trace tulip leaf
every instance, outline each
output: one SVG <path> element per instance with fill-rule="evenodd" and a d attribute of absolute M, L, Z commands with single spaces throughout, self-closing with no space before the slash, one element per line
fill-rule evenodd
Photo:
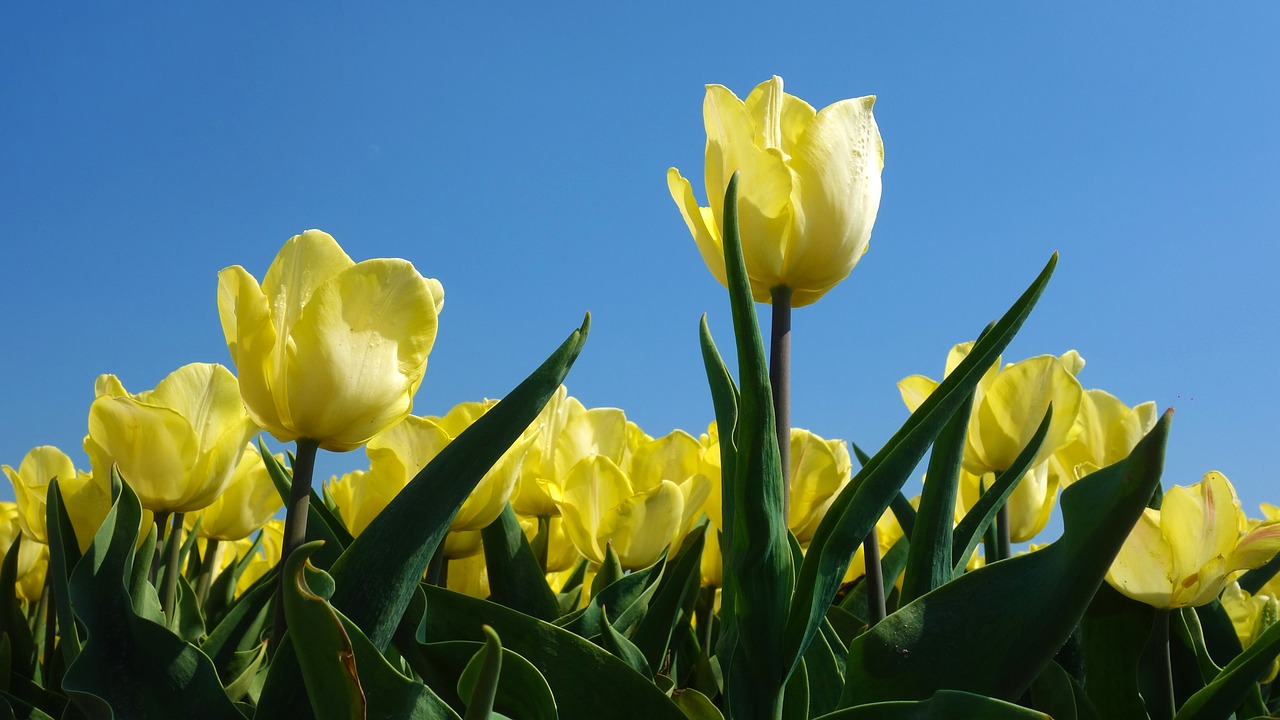
<path fill-rule="evenodd" d="M 997 699 L 967 692 L 951 690 L 939 690 L 928 699 L 915 701 L 890 701 L 867 704 L 816 717 L 815 720 L 971 720 L 979 718 L 983 720 L 1055 720 L 1044 713 Z"/>
<path fill-rule="evenodd" d="M 649 720 L 681 720 L 683 714 L 654 684 L 609 653 L 584 639 L 555 626 L 498 605 L 434 587 L 424 586 L 428 608 L 425 620 L 425 633 L 430 643 L 454 640 L 473 640 L 481 635 L 481 625 L 489 625 L 504 638 L 505 648 L 525 657 L 542 675 L 554 694 L 561 720 L 591 720 L 609 716 L 623 706 L 629 716 Z"/>
<path fill-rule="evenodd" d="M 346 530 L 328 509 L 313 488 L 310 492 L 305 542 L 321 540 L 325 543 L 315 555 L 315 561 L 318 566 L 324 568 L 331 567 L 342 551 L 350 543 L 344 543 L 342 539 L 351 537 Z M 259 437 L 259 450 L 264 464 L 286 507 L 290 504 L 289 494 L 292 481 L 292 473 L 281 465 Z M 335 524 L 339 529 L 335 531 Z"/>
<path fill-rule="evenodd" d="M 898 610 L 852 642 L 843 705 L 892 700 L 921 699 L 940 689 L 957 689 L 1009 700 L 1018 699 L 1069 637 L 1103 581 L 1108 568 L 1142 512 L 1160 476 L 1171 414 L 1170 410 L 1124 460 L 1082 479 L 1063 491 L 1061 502 L 1065 528 L 1060 538 L 1041 550 L 992 564 L 963 575 Z"/>
<path fill-rule="evenodd" d="M 914 526 L 917 513 L 915 508 L 911 504 L 908 498 L 899 490 L 890 503 L 890 509 L 903 532 L 905 537 L 911 537 L 914 532 Z M 859 468 L 867 465 L 872 459 L 857 444 L 851 442 L 850 444 L 859 463 Z"/>
<path fill-rule="evenodd" d="M 1236 650 L 1229 655 L 1233 658 L 1241 653 L 1240 646 L 1229 618 L 1218 601 L 1214 601 L 1208 605 L 1194 608 L 1184 608 L 1170 616 L 1171 630 L 1186 647 L 1193 652 L 1200 674 L 1200 681 L 1188 695 L 1192 695 L 1213 681 L 1221 672 L 1222 668 L 1217 664 L 1209 650 L 1207 642 L 1212 633 L 1206 631 L 1201 622 L 1202 613 L 1198 612 L 1216 605 L 1216 613 L 1211 610 L 1204 614 L 1212 620 L 1226 623 L 1225 631 L 1231 637 L 1218 640 L 1234 641 Z M 1268 714 L 1258 686 L 1255 682 L 1247 690 L 1244 698 L 1235 712 L 1237 717 L 1253 717 Z"/>
<path fill-rule="evenodd" d="M 7 692 L 0 691 L 0 718 L 18 720 L 55 720 L 52 716 Z"/>
<path fill-rule="evenodd" d="M 673 562 L 668 564 L 669 572 L 664 572 L 654 597 L 650 602 L 646 614 L 633 634 L 631 639 L 642 652 L 650 668 L 661 669 L 673 636 L 688 630 L 692 614 L 693 604 L 697 597 L 701 576 L 701 560 L 708 523 L 704 521 L 686 537 Z"/>
<path fill-rule="evenodd" d="M 904 572 L 900 603 L 904 604 L 948 582 L 954 575 L 952 552 L 955 506 L 960 476 L 961 462 L 974 396 L 971 392 L 943 427 L 934 442 L 913 528 L 910 535 L 910 549 Z"/>
<path fill-rule="evenodd" d="M 1149 716 L 1140 693 L 1139 667 L 1154 618 L 1154 608 L 1128 598 L 1104 583 L 1099 588 L 1080 623 L 1084 660 L 1085 687 L 1102 720 L 1123 720 L 1144 719 Z"/>
<path fill-rule="evenodd" d="M 410 720 L 444 720 L 458 716 L 426 686 L 402 675 L 392 667 L 361 631 L 334 609 L 325 596 L 332 591 L 332 582 L 320 571 L 308 572 L 309 558 L 319 547 L 319 543 L 308 543 L 296 549 L 285 563 L 283 591 L 285 611 L 310 701 L 318 720 L 362 720 L 367 717 L 392 717 Z"/>
<path fill-rule="evenodd" d="M 612 543 L 606 542 L 604 559 L 597 570 L 591 585 L 591 595 L 598 595 L 606 588 L 623 578 L 625 573 L 618 556 L 613 548 Z"/>
<path fill-rule="evenodd" d="M 957 576 L 964 573 L 971 554 L 990 527 L 997 514 L 1029 469 L 1047 434 L 1052 420 L 1052 405 L 1050 404 L 1040 424 L 1027 445 L 1022 450 L 1008 469 L 998 474 L 992 486 L 985 490 L 955 529 L 953 549 L 953 573 Z"/>
<path fill-rule="evenodd" d="M 573 332 L 546 361 L 504 398 L 454 439 L 395 496 L 333 564 L 331 572 L 337 587 L 331 604 L 364 631 L 376 648 L 384 649 L 389 643 L 435 551 L 444 538 L 455 513 L 481 479 L 533 421 L 557 389 L 580 352 L 589 332 L 590 316 Z M 299 713 L 299 705 L 305 702 L 293 644 L 284 641 L 277 650 L 259 704 L 259 713 L 266 717 L 283 717 L 287 713 Z"/>
<path fill-rule="evenodd" d="M 646 615 L 649 602 L 655 593 L 662 577 L 665 564 L 665 551 L 663 557 L 649 567 L 626 575 L 599 591 L 594 591 L 586 607 L 582 610 L 559 619 L 555 624 L 584 638 L 589 638 L 604 633 L 602 619 L 607 613 L 614 627 L 624 633 L 629 633 Z"/>
<path fill-rule="evenodd" d="M 1057 261 L 1056 253 L 1032 284 L 996 324 L 976 342 L 969 354 L 924 401 L 882 449 L 861 468 L 853 480 L 835 499 L 816 531 L 800 571 L 786 627 L 786 657 L 791 664 L 798 660 L 816 632 L 827 607 L 838 591 L 843 574 L 858 545 L 870 532 L 944 425 L 971 394 L 982 376 L 996 360 L 1025 320 L 1048 282 Z"/>
<path fill-rule="evenodd" d="M 25 618 L 20 608 L 16 593 L 18 561 L 22 543 L 31 542 L 20 531 L 15 537 L 4 558 L 0 571 L 0 630 L 9 638 L 10 646 L 11 667 L 14 673 L 24 677 L 32 678 L 36 655 L 35 644 Z"/>
<path fill-rule="evenodd" d="M 503 657 L 503 650 L 499 637 L 490 627 L 484 625 L 485 642 L 469 663 L 459 682 L 458 690 L 460 695 L 468 697 L 467 710 L 463 720 L 488 720 L 493 710 L 501 673 Z"/>
<path fill-rule="evenodd" d="M 1280 552 L 1275 557 L 1260 567 L 1245 572 L 1237 581 L 1240 587 L 1251 595 L 1256 595 L 1266 583 L 1280 573 Z"/>
<path fill-rule="evenodd" d="M 1050 716 L 1055 720 L 1078 720 L 1079 716 L 1077 711 L 1075 693 L 1072 686 L 1072 679 L 1056 662 L 1050 661 L 1030 685 L 1029 692 L 1032 707 Z"/>
<path fill-rule="evenodd" d="M 723 714 L 706 695 L 692 688 L 683 688 L 673 691 L 672 699 L 688 720 L 724 720 Z"/>
<path fill-rule="evenodd" d="M 733 578 L 732 604 L 737 643 L 730 656 L 721 659 L 726 685 L 726 702 L 731 716 L 745 718 L 775 716 L 783 697 L 783 686 L 790 671 L 784 652 L 783 631 L 795 578 L 787 531 L 783 478 L 768 365 L 747 273 L 738 226 L 737 173 L 728 182 L 724 200 L 723 239 L 727 282 L 736 340 L 740 392 L 737 410 L 737 423 L 730 432 L 720 431 L 720 444 L 732 443 L 735 448 L 733 470 L 723 475 L 724 502 L 722 515 L 734 517 L 724 528 L 724 576 Z"/>
<path fill-rule="evenodd" d="M 263 531 L 258 531 L 252 544 L 233 564 L 216 575 L 210 586 L 202 611 L 208 624 L 215 627 L 221 623 L 235 603 L 235 591 L 239 580 L 262 544 Z M 254 587 L 249 587 L 241 594 L 241 598 L 248 594 Z M 266 573 L 274 578 L 274 568 Z M 253 583 L 255 587 L 260 583 Z"/>
<path fill-rule="evenodd" d="M 201 650 L 210 658 L 222 679 L 227 682 L 239 675 L 241 669 L 236 664 L 237 656 L 262 645 L 262 632 L 270 624 L 275 587 L 275 583 L 256 587 L 245 594 L 215 627 L 201 646 Z"/>
<path fill-rule="evenodd" d="M 50 691 L 38 685 L 30 679 L 19 675 L 12 675 L 10 679 L 10 686 L 7 691 L 7 697 L 50 716 L 70 719 L 83 717 L 73 709 L 68 707 L 67 698 L 59 694 Z M 42 717 L 37 714 L 31 717 Z"/>
<path fill-rule="evenodd" d="M 459 709 L 465 707 L 461 697 L 470 697 L 480 665 L 476 660 L 483 643 L 472 641 L 446 641 L 417 644 L 418 654 L 412 665 L 428 685 L 436 689 L 442 699 Z M 546 680 L 534 665 L 522 656 L 504 647 L 502 651 L 502 670 L 494 701 L 495 712 L 522 720 L 555 720 L 558 716 L 555 699 Z"/>
<path fill-rule="evenodd" d="M 809 714 L 814 716 L 830 712 L 838 708 L 844 682 L 844 669 L 827 638 L 827 634 L 823 632 L 816 635 L 806 652 L 803 659 L 806 669 L 809 700 Z"/>
<path fill-rule="evenodd" d="M 46 502 L 46 522 L 50 556 L 48 569 L 49 585 L 52 592 L 59 633 L 58 650 L 65 666 L 70 666 L 80 652 L 81 642 L 69 598 L 68 577 L 82 556 L 72 523 L 63 502 L 59 482 L 54 478 L 49 484 Z"/>
<path fill-rule="evenodd" d="M 509 502 L 498 518 L 481 531 L 490 592 L 489 600 L 542 620 L 553 620 L 560 615 L 558 603 L 526 538 L 512 507 Z"/>
<path fill-rule="evenodd" d="M 156 548 L 159 528 L 154 524 L 147 526 L 146 534 L 143 541 L 134 553 L 132 570 L 129 575 L 128 591 L 131 599 L 134 612 L 139 616 L 162 625 L 167 624 L 161 608 L 155 584 L 150 580 L 151 570 L 156 557 Z"/>
<path fill-rule="evenodd" d="M 613 627 L 609 622 L 607 612 L 602 612 L 600 616 L 600 624 L 603 631 L 600 635 L 599 644 L 634 670 L 652 681 L 654 677 L 654 673 L 643 652 L 629 639 Z"/>
<path fill-rule="evenodd" d="M 186 720 L 239 720 L 243 718 L 225 695 L 213 665 L 204 654 L 158 624 L 135 615 L 125 582 L 130 577 L 141 512 L 136 494 L 112 471 L 112 505 L 87 554 L 75 567 L 69 580 L 69 598 L 87 633 L 79 656 L 66 670 L 62 686 L 87 719 L 168 717 L 179 707 Z"/>
<path fill-rule="evenodd" d="M 1230 717 L 1234 711 L 1244 703 L 1280 653 L 1280 624 L 1274 624 L 1263 633 L 1251 645 L 1229 663 L 1209 684 L 1189 698 L 1176 713 L 1175 720 L 1213 720 Z"/>

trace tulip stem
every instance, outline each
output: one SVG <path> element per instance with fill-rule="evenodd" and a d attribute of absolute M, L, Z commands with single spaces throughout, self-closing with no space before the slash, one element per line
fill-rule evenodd
<path fill-rule="evenodd" d="M 772 305 L 769 373 L 775 414 L 775 423 L 782 478 L 782 505 L 784 524 L 789 516 L 790 498 L 790 377 L 792 288 L 785 286 L 779 286 L 771 289 Z"/>
<path fill-rule="evenodd" d="M 1002 560 L 1011 557 L 1011 537 L 1008 502 L 1000 506 L 996 516 L 997 537 L 996 560 Z"/>
<path fill-rule="evenodd" d="M 1170 651 L 1170 609 L 1156 608 L 1154 615 L 1154 619 L 1150 641 L 1154 647 L 1156 665 L 1155 680 L 1161 685 L 1154 694 L 1153 701 L 1148 708 L 1152 720 L 1167 720 L 1173 717 L 1176 706 L 1173 684 Z"/>
<path fill-rule="evenodd" d="M 167 538 L 168 554 L 165 566 L 164 584 L 162 598 L 162 611 L 166 614 L 167 625 L 171 630 L 176 628 L 178 576 L 180 572 L 179 564 L 181 545 L 181 534 L 185 514 L 181 512 L 173 512 L 171 519 L 171 527 Z"/>
<path fill-rule="evenodd" d="M 447 583 L 448 558 L 444 556 L 444 540 L 438 546 L 429 563 L 427 573 L 426 582 L 430 585 L 438 587 L 445 587 Z"/>
<path fill-rule="evenodd" d="M 276 597 L 273 630 L 269 643 L 269 651 L 275 651 L 287 628 L 283 599 L 286 578 L 284 571 L 285 564 L 292 552 L 305 541 L 312 479 L 319 442 L 314 440 L 299 438 L 296 443 L 296 453 L 284 528 L 281 556 L 278 566 L 278 587 Z"/>
<path fill-rule="evenodd" d="M 877 536 L 874 528 L 869 536 L 863 540 L 865 573 L 864 581 L 866 585 L 868 610 L 868 627 L 874 627 L 878 622 L 886 617 L 887 613 L 881 555 Z"/>
<path fill-rule="evenodd" d="M 537 532 L 534 538 L 533 547 L 539 566 L 543 574 L 546 575 L 549 556 L 550 530 L 550 516 L 540 514 L 537 518 Z"/>
<path fill-rule="evenodd" d="M 156 543 L 154 549 L 151 566 L 149 572 L 149 581 L 154 587 L 158 579 L 158 573 L 162 560 L 163 540 L 165 536 L 165 530 L 170 514 L 168 511 L 160 511 L 154 513 L 153 518 L 156 529 Z"/>
<path fill-rule="evenodd" d="M 204 555 L 201 560 L 200 571 L 196 590 L 197 602 L 202 608 L 206 600 L 216 567 L 216 562 L 220 543 L 218 539 L 210 538 L 206 540 Z"/>

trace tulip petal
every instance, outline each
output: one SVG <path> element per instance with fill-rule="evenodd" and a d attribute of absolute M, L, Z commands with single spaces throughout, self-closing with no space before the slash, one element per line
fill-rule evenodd
<path fill-rule="evenodd" d="M 812 537 L 821 519 L 839 491 L 850 480 L 851 462 L 845 449 L 841 457 L 842 443 L 837 441 L 835 447 L 809 431 L 792 428 L 790 439 L 791 459 L 791 481 L 788 526 L 802 545 L 807 544 Z"/>
<path fill-rule="evenodd" d="M 583 555 L 597 563 L 604 560 L 604 545 L 598 531 L 605 514 L 633 494 L 629 480 L 619 467 L 609 458 L 601 456 L 591 456 L 580 461 L 571 468 L 558 490 L 559 497 L 551 496 L 559 507 L 563 518 L 565 531 L 571 541 Z M 545 489 L 555 490 L 554 486 Z"/>
<path fill-rule="evenodd" d="M 1008 468 L 1033 436 L 1051 402 L 1053 414 L 1048 433 L 1032 464 L 1038 465 L 1074 439 L 1073 433 L 1083 391 L 1077 379 L 1066 371 L 1057 357 L 1045 355 L 1028 359 L 1011 365 L 1000 372 L 985 391 L 970 423 L 970 446 L 977 452 L 972 456 L 966 451 L 965 462 L 971 472 L 998 472 Z"/>
<path fill-rule="evenodd" d="M 282 442 L 291 442 L 299 437 L 292 429 L 287 406 L 279 407 L 271 389 L 276 383 L 273 354 L 277 339 L 277 332 L 272 320 L 269 302 L 258 283 L 243 267 L 233 266 L 220 271 L 218 278 L 218 310 L 229 352 L 238 373 L 239 392 L 250 415 L 256 423 Z"/>
<path fill-rule="evenodd" d="M 922 375 L 913 375 L 902 379 L 897 384 L 903 401 L 909 412 L 914 412 L 938 386 L 938 382 Z"/>
<path fill-rule="evenodd" d="M 199 438 L 185 417 L 169 408 L 142 403 L 130 397 L 100 397 L 91 404 L 89 416 L 89 434 L 104 452 L 119 468 L 121 474 L 146 507 L 154 511 L 171 510 L 174 503 L 181 500 L 185 491 L 183 482 L 199 454 Z"/>
<path fill-rule="evenodd" d="M 663 437 L 645 442 L 637 448 L 631 458 L 629 475 L 633 486 L 637 491 L 650 489 L 657 486 L 663 480 L 669 480 L 678 484 L 697 473 L 700 448 L 699 442 L 685 431 L 676 430 Z"/>
<path fill-rule="evenodd" d="M 816 110 L 808 103 L 798 97 L 784 93 L 782 80 L 778 75 L 761 83 L 749 93 L 744 102 L 747 111 L 761 130 L 759 141 L 767 147 L 794 148 L 798 143 L 816 114 Z M 764 128 L 776 128 L 777 140 L 770 142 L 766 137 L 769 133 Z"/>
<path fill-rule="evenodd" d="M 225 366 L 209 363 L 192 363 L 179 368 L 160 381 L 148 397 L 151 403 L 174 410 L 187 419 L 196 433 L 202 448 L 211 448 L 230 426 L 238 424 L 245 419 L 240 391 L 235 377 Z"/>
<path fill-rule="evenodd" d="M 1280 550 L 1280 523 L 1273 522 L 1262 524 L 1245 534 L 1239 541 L 1235 549 L 1226 559 L 1228 573 L 1260 567 L 1270 561 Z"/>
<path fill-rule="evenodd" d="M 1184 578 L 1197 575 L 1203 566 L 1216 558 L 1227 558 L 1235 548 L 1239 535 L 1239 505 L 1229 481 L 1220 473 L 1210 471 L 1201 482 L 1189 487 L 1175 486 L 1165 493 L 1160 510 L 1160 520 L 1163 532 L 1173 552 L 1174 563 L 1172 573 L 1174 578 Z"/>
<path fill-rule="evenodd" d="M 1139 519 L 1114 560 L 1106 576 L 1106 580 L 1119 591 L 1130 598 L 1158 608 L 1170 608 L 1173 599 L 1174 583 L 1168 572 L 1173 565 L 1173 551 L 1162 532 L 1160 512 L 1147 508 Z"/>
<path fill-rule="evenodd" d="M 624 569 L 637 570 L 653 564 L 662 552 L 673 540 L 682 519 L 684 497 L 677 486 L 669 481 L 663 481 L 660 485 L 632 496 L 610 509 L 602 519 L 597 530 L 598 543 L 611 542 Z"/>
<path fill-rule="evenodd" d="M 725 268 L 723 249 L 716 221 L 709 207 L 699 207 L 689 181 L 681 175 L 676 168 L 670 168 L 667 173 L 668 188 L 692 235 L 702 258 L 716 280 L 722 285 L 727 287 L 727 278 Z"/>
<path fill-rule="evenodd" d="M 327 281 L 355 264 L 330 234 L 313 229 L 290 238 L 277 254 L 264 277 L 261 288 L 268 300 L 276 326 L 282 337 L 287 337 L 291 328 L 298 320 L 314 292 Z"/>
<path fill-rule="evenodd" d="M 318 439 L 322 448 L 334 451 L 352 450 L 409 413 L 413 395 L 421 381 L 437 331 L 436 302 L 429 284 L 407 260 L 377 259 L 355 264 L 317 287 L 293 327 L 288 347 L 284 389 L 287 404 L 293 414 L 294 426 L 300 437 Z"/>
<path fill-rule="evenodd" d="M 818 112 L 793 150 L 791 168 L 794 173 L 794 206 L 796 230 L 790 239 L 783 260 L 782 273 L 798 291 L 794 304 L 799 305 L 811 303 L 847 276 L 866 250 L 880 203 L 883 160 L 883 143 L 872 113 L 874 96 L 839 101 Z"/>

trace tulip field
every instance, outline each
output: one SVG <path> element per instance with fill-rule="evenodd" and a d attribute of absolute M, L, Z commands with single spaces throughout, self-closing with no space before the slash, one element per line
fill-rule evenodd
<path fill-rule="evenodd" d="M 571 394 L 573 362 L 590 348 L 591 316 L 547 344 L 547 359 L 501 398 L 467 401 L 436 417 L 412 414 L 445 307 L 445 286 L 402 259 L 351 259 L 331 234 L 313 228 L 289 238 L 274 257 L 250 257 L 217 273 L 216 309 L 232 364 L 188 363 L 146 390 L 101 374 L 87 412 L 84 470 L 59 448 L 43 445 L 3 466 L 17 502 L 0 504 L 0 718 L 242 720 L 393 718 L 417 719 L 870 720 L 898 719 L 1217 720 L 1280 717 L 1280 507 L 1243 508 L 1228 477 L 1209 467 L 1193 486 L 1170 485 L 1160 477 L 1174 412 L 1081 386 L 1079 352 L 1008 358 L 1004 353 L 1055 273 L 1054 254 L 982 332 L 952 348 L 939 341 L 935 376 L 905 375 L 897 385 L 910 417 L 881 448 L 865 448 L 791 425 L 791 319 L 850 275 L 868 247 L 880 203 L 884 148 L 869 96 L 817 108 L 787 92 L 776 75 L 742 97 L 716 84 L 705 95 L 705 196 L 672 167 L 667 187 L 710 274 L 724 286 L 732 307 L 733 337 L 713 338 L 704 318 L 699 338 L 714 422 L 653 437 L 618 408 L 586 406 Z M 317 478 L 318 452 L 364 452 L 364 470 Z M 756 303 L 770 305 L 770 327 L 757 324 Z M 716 343 L 734 348 L 736 367 L 727 366 Z M 1060 537 L 1044 533 L 1055 514 L 1062 518 Z M 273 454 L 266 434 L 290 449 Z"/>

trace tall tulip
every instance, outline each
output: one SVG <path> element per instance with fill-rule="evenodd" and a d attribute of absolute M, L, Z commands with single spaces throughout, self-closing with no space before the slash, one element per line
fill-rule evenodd
<path fill-rule="evenodd" d="M 743 101 L 722 85 L 708 85 L 702 109 L 707 137 L 704 179 L 709 207 L 699 207 L 690 182 L 673 167 L 667 173 L 668 187 L 711 273 L 727 288 L 723 238 L 725 234 L 723 201 L 731 177 L 739 173 L 738 224 L 751 293 L 756 301 L 772 303 L 770 375 L 784 487 L 789 481 L 791 308 L 813 303 L 846 277 L 866 251 L 879 206 L 884 155 L 882 140 L 872 112 L 875 96 L 841 100 L 818 111 L 800 98 L 784 93 L 782 78 L 775 76 L 757 86 Z"/>
<path fill-rule="evenodd" d="M 339 452 L 352 450 L 409 414 L 415 392 L 422 381 L 445 295 L 439 281 L 422 277 L 410 262 L 399 258 L 352 261 L 330 235 L 315 229 L 290 238 L 275 257 L 260 285 L 242 266 L 227 267 L 219 273 L 218 309 L 229 352 L 240 374 L 244 401 L 255 421 L 282 442 L 297 441 L 297 459 L 287 511 L 282 564 L 305 537 L 308 500 L 317 447 Z M 273 645 L 285 631 L 283 605 L 278 602 Z"/>

